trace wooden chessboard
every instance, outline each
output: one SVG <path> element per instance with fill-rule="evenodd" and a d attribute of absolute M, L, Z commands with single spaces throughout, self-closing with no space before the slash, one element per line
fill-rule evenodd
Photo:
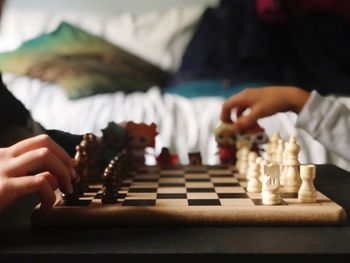
<path fill-rule="evenodd" d="M 328 225 L 341 224 L 346 218 L 345 210 L 321 193 L 317 192 L 318 203 L 306 204 L 298 202 L 297 194 L 281 193 L 283 204 L 272 206 L 262 205 L 261 193 L 247 193 L 246 188 L 247 182 L 235 175 L 233 167 L 217 166 L 182 166 L 167 168 L 160 168 L 156 166 L 146 166 L 137 170 L 133 176 L 124 180 L 118 198 L 118 204 L 105 204 L 101 203 L 102 189 L 102 184 L 89 185 L 89 188 L 79 200 L 72 203 L 65 203 L 62 199 L 58 200 L 51 212 L 43 214 L 37 207 L 33 212 L 32 217 L 33 224 L 42 226 L 75 225 L 83 226 L 92 225 L 99 225 L 103 226 L 112 225 Z"/>

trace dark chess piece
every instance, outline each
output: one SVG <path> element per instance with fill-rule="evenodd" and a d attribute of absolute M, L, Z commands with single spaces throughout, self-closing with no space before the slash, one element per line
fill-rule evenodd
<path fill-rule="evenodd" d="M 80 196 L 81 196 L 86 189 L 87 187 L 86 183 L 87 173 L 87 159 L 86 152 L 83 146 L 78 145 L 77 147 L 76 145 L 76 151 L 75 160 L 76 164 L 75 166 L 76 178 L 72 180 L 73 189 L 73 193 L 71 194 L 63 194 L 63 200 L 70 203 L 73 202 L 78 201 Z"/>
<path fill-rule="evenodd" d="M 86 181 L 90 182 L 95 183 L 100 181 L 100 175 L 102 174 L 103 170 L 103 166 L 101 166 L 101 161 L 102 157 L 101 150 L 101 145 L 97 138 L 94 134 L 90 133 L 86 133 L 88 134 L 84 134 L 83 139 L 80 145 L 82 147 L 86 157 L 87 161 L 87 170 Z"/>
<path fill-rule="evenodd" d="M 170 153 L 169 148 L 165 147 L 164 146 L 161 150 L 161 152 L 157 158 L 156 157 L 157 163 L 158 165 L 162 167 L 166 166 L 170 166 L 172 163 L 172 157 Z"/>
<path fill-rule="evenodd" d="M 189 163 L 190 165 L 197 166 L 202 165 L 202 160 L 200 152 L 191 152 L 193 153 L 188 153 Z"/>
<path fill-rule="evenodd" d="M 118 199 L 118 191 L 120 187 L 120 179 L 118 180 L 118 169 L 119 164 L 118 160 L 114 159 L 112 159 L 106 168 L 104 172 L 104 174 L 102 178 L 103 184 L 102 203 L 107 204 L 112 204 L 117 203 Z"/>
<path fill-rule="evenodd" d="M 118 158 L 119 166 L 119 172 L 120 176 L 119 177 L 121 180 L 120 185 L 124 179 L 129 176 L 129 171 L 130 171 L 128 162 L 130 161 L 128 160 L 129 156 L 126 150 L 124 150 L 120 152 L 117 157 Z"/>

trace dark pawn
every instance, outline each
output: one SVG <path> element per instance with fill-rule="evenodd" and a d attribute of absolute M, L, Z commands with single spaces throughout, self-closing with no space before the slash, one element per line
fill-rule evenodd
<path fill-rule="evenodd" d="M 117 203 L 118 199 L 118 191 L 119 189 L 117 172 L 118 160 L 112 159 L 106 169 L 105 169 L 103 177 L 102 176 L 103 184 L 102 203 L 107 204 L 112 204 Z"/>
<path fill-rule="evenodd" d="M 189 164 L 194 166 L 198 166 L 202 165 L 202 160 L 200 152 L 194 152 L 192 153 L 188 153 L 189 163 Z"/>

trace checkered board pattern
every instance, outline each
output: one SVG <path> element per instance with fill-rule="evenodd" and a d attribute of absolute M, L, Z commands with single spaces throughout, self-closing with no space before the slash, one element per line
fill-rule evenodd
<path fill-rule="evenodd" d="M 101 203 L 102 193 L 102 184 L 89 185 L 89 188 L 78 201 L 69 203 L 59 200 L 51 212 L 44 215 L 38 209 L 33 212 L 33 223 L 39 225 L 140 225 L 185 224 L 200 225 L 204 224 L 217 225 L 255 224 L 262 225 L 273 225 L 340 224 L 345 218 L 344 210 L 318 191 L 318 203 L 304 204 L 298 202 L 297 194 L 281 193 L 283 201 L 281 205 L 271 206 L 262 205 L 261 193 L 248 193 L 246 189 L 247 181 L 236 176 L 233 167 L 219 166 L 182 166 L 165 169 L 155 166 L 146 166 L 136 171 L 133 176 L 124 180 L 118 195 L 118 202 L 114 204 L 105 204 Z"/>

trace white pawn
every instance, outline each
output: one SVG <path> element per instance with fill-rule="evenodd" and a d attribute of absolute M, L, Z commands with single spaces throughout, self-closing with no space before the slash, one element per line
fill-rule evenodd
<path fill-rule="evenodd" d="M 279 190 L 280 186 L 279 179 L 279 165 L 275 164 L 270 164 L 266 166 L 265 165 L 264 174 L 265 174 L 264 179 L 263 186 L 262 199 L 262 203 L 266 205 L 276 205 L 280 204 L 282 200 L 280 196 Z"/>
<path fill-rule="evenodd" d="M 280 135 L 277 131 L 271 138 L 270 136 L 269 142 L 267 147 L 266 156 L 267 161 L 271 162 L 275 162 L 276 160 L 276 152 L 277 148 L 278 140 L 281 139 Z"/>
<path fill-rule="evenodd" d="M 286 170 L 287 172 L 286 165 L 286 149 L 288 145 L 288 142 L 284 142 L 284 150 L 282 156 L 282 168 L 280 176 L 280 183 L 283 187 L 285 185 L 286 175 Z"/>
<path fill-rule="evenodd" d="M 252 151 L 250 153 L 249 151 L 248 160 L 248 166 L 246 174 L 246 178 L 248 182 L 250 178 L 249 177 L 249 170 L 251 165 L 254 164 L 255 164 L 256 158 L 258 157 L 256 153 Z"/>
<path fill-rule="evenodd" d="M 244 178 L 246 177 L 246 175 L 248 167 L 248 161 L 249 149 L 245 147 L 244 146 L 241 150 L 240 148 L 240 160 L 239 171 L 239 175 Z"/>
<path fill-rule="evenodd" d="M 313 182 L 315 178 L 315 165 L 301 165 L 300 168 L 300 175 L 302 180 L 302 184 L 298 193 L 298 200 L 303 203 L 313 203 L 317 201 L 317 197 L 316 190 L 314 186 Z"/>
<path fill-rule="evenodd" d="M 301 183 L 301 181 L 299 173 L 299 166 L 298 155 L 300 150 L 300 146 L 296 144 L 296 137 L 292 136 L 286 148 L 286 155 L 285 170 L 286 168 L 285 174 L 285 178 L 284 191 L 288 193 L 297 193 L 300 187 Z"/>
<path fill-rule="evenodd" d="M 247 174 L 248 179 L 247 190 L 249 192 L 256 193 L 260 193 L 262 189 L 262 185 L 259 179 L 260 175 L 260 165 L 256 162 L 252 162 L 251 164 L 250 162 L 249 168 Z"/>
<path fill-rule="evenodd" d="M 280 168 L 280 184 L 283 184 L 281 183 L 281 179 L 283 168 L 283 159 L 284 147 L 284 143 L 282 139 L 279 139 L 277 144 L 275 160 L 276 163 L 279 164 Z"/>
<path fill-rule="evenodd" d="M 264 170 L 266 165 L 268 165 L 268 161 L 264 160 L 261 160 L 260 165 L 260 179 L 261 183 L 263 183 L 264 182 L 265 170 Z M 264 186 L 264 184 L 262 184 L 262 186 L 263 188 Z"/>

